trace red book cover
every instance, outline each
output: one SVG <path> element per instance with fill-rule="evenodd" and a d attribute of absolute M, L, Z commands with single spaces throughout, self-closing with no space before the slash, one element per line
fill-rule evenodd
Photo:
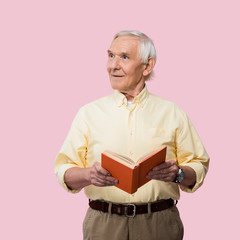
<path fill-rule="evenodd" d="M 135 163 L 130 159 L 121 155 L 113 153 L 109 151 L 105 151 L 102 155 L 102 167 L 109 171 L 113 177 L 117 179 L 120 182 L 115 186 L 131 194 L 137 191 L 137 189 L 149 181 L 151 180 L 145 177 L 150 170 L 159 164 L 165 161 L 166 155 L 166 151 L 167 147 L 166 146 L 154 153 L 142 158 Z"/>

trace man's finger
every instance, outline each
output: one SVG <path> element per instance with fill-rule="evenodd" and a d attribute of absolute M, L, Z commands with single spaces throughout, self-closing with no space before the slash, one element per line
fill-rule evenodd
<path fill-rule="evenodd" d="M 152 170 L 156 171 L 164 169 L 167 169 L 171 167 L 175 164 L 176 164 L 174 160 L 168 160 L 158 165 L 152 169 Z"/>
<path fill-rule="evenodd" d="M 103 176 L 99 176 L 101 177 L 96 177 L 94 181 L 99 185 L 104 186 L 113 186 L 118 184 L 118 180 L 112 177 L 109 177 L 103 178 Z"/>
<path fill-rule="evenodd" d="M 110 176 L 111 174 L 105 169 L 101 167 L 100 163 L 95 163 L 94 166 L 97 172 L 103 175 Z"/>

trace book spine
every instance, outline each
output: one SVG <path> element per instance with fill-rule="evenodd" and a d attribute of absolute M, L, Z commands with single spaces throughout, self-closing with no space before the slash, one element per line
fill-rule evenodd
<path fill-rule="evenodd" d="M 139 168 L 140 170 L 139 166 L 138 166 L 134 168 L 132 172 L 132 181 L 131 192 L 134 193 L 136 192 L 139 187 Z"/>

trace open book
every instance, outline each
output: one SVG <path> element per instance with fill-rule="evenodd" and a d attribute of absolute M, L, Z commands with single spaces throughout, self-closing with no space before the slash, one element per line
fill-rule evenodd
<path fill-rule="evenodd" d="M 132 159 L 110 151 L 105 151 L 102 155 L 102 161 L 101 163 L 102 167 L 109 171 L 113 177 L 117 179 L 119 183 L 115 186 L 131 194 L 137 191 L 137 189 L 152 179 L 145 178 L 150 170 L 159 164 L 165 161 L 166 155 L 166 151 L 167 147 L 166 146 L 156 152 L 147 155 L 141 158 L 135 163 Z"/>

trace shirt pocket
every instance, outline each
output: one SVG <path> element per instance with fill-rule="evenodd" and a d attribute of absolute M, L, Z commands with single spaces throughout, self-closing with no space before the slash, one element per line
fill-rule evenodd
<path fill-rule="evenodd" d="M 149 133 L 148 140 L 149 138 L 148 146 L 152 151 L 156 151 L 165 146 L 167 146 L 167 155 L 166 159 L 174 159 L 176 158 L 175 145 L 175 135 L 173 131 L 166 129 L 161 129 L 154 127 L 152 127 L 148 129 L 148 135 Z"/>

